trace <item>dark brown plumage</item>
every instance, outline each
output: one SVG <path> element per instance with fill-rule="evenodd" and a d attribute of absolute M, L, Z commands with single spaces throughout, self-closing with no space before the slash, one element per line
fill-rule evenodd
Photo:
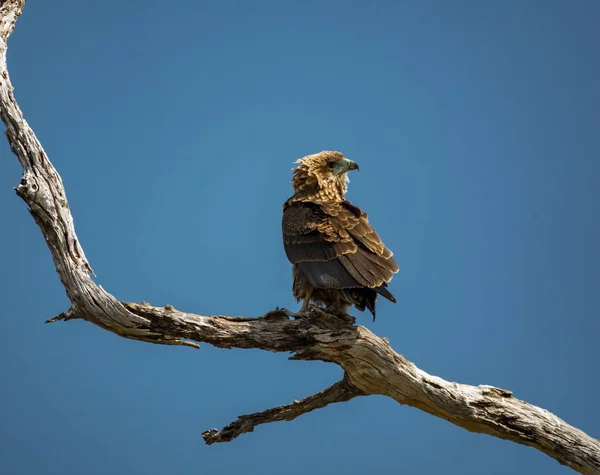
<path fill-rule="evenodd" d="M 395 297 L 387 290 L 387 284 L 399 269 L 389 250 L 368 222 L 368 215 L 345 199 L 348 181 L 347 172 L 359 168 L 355 163 L 347 159 L 340 152 L 324 151 L 298 160 L 298 166 L 294 169 L 292 182 L 295 194 L 284 203 L 282 229 L 285 252 L 293 267 L 293 293 L 298 301 L 304 300 L 301 311 L 306 311 L 310 302 L 325 305 L 330 312 L 345 314 L 352 304 L 361 311 L 369 308 L 375 320 L 375 305 L 378 294 L 396 303 Z"/>

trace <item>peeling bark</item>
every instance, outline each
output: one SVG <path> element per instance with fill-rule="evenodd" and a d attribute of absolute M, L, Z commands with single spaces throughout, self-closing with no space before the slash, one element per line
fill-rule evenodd
<path fill-rule="evenodd" d="M 24 119 L 13 95 L 6 63 L 6 42 L 24 5 L 25 0 L 2 0 L 0 4 L 0 115 L 6 127 L 9 144 L 23 167 L 23 176 L 15 191 L 26 202 L 48 245 L 57 271 L 72 305 L 70 309 L 48 321 L 83 319 L 123 337 L 160 344 L 199 347 L 197 341 L 223 348 L 255 348 L 276 352 L 292 352 L 291 359 L 316 360 L 335 363 L 344 369 L 344 379 L 321 392 L 301 400 L 260 413 L 242 416 L 220 431 L 212 429 L 203 433 L 206 444 L 230 441 L 260 424 L 291 419 L 332 403 L 347 401 L 355 397 L 375 394 L 386 395 L 400 403 L 412 406 L 473 432 L 483 433 L 536 448 L 582 474 L 600 474 L 600 442 L 566 423 L 550 412 L 513 397 L 511 392 L 490 386 L 472 386 L 450 382 L 428 374 L 394 351 L 385 339 L 376 336 L 365 328 L 315 309 L 301 317 L 285 309 L 277 309 L 259 318 L 203 316 L 182 312 L 170 306 L 160 307 L 119 301 L 91 279 L 93 273 L 75 233 L 73 221 L 62 182 L 32 130 Z"/>

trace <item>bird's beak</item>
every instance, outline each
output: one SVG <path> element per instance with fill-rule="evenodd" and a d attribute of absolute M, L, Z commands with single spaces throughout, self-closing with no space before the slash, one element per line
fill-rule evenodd
<path fill-rule="evenodd" d="M 357 163 L 353 161 L 349 160 L 347 160 L 347 167 L 348 171 L 355 170 L 359 171 L 359 167 Z"/>

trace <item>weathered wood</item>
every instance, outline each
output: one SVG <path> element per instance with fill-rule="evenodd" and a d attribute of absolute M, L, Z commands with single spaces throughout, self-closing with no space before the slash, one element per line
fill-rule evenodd
<path fill-rule="evenodd" d="M 244 433 L 252 432 L 257 425 L 272 422 L 285 420 L 290 421 L 301 415 L 316 409 L 321 408 L 333 403 L 348 401 L 362 394 L 350 385 L 345 377 L 344 380 L 340 381 L 323 391 L 288 405 L 281 406 L 259 413 L 241 416 L 235 421 L 221 430 L 213 429 L 203 432 L 202 436 L 208 446 L 216 442 L 225 442 L 230 441 Z"/>
<path fill-rule="evenodd" d="M 182 312 L 170 306 L 162 308 L 144 304 L 120 302 L 94 282 L 90 276 L 92 271 L 77 237 L 62 182 L 32 130 L 24 119 L 14 97 L 6 63 L 6 42 L 24 5 L 24 0 L 2 0 L 0 4 L 0 115 L 6 127 L 9 144 L 23 167 L 23 178 L 15 190 L 27 204 L 49 247 L 57 271 L 72 305 L 71 309 L 48 321 L 84 319 L 121 336 L 153 343 L 199 347 L 197 341 L 224 348 L 257 348 L 270 351 L 293 353 L 291 359 L 320 360 L 337 364 L 344 369 L 344 379 L 326 390 L 289 405 L 277 407 L 258 414 L 243 416 L 220 431 L 213 429 L 202 434 L 207 444 L 229 441 L 263 423 L 293 419 L 305 413 L 332 403 L 346 401 L 360 395 L 381 394 L 449 421 L 470 431 L 483 433 L 533 447 L 575 470 L 585 474 L 600 474 L 600 442 L 568 424 L 549 412 L 513 397 L 510 391 L 487 386 L 472 386 L 449 382 L 426 373 L 390 348 L 387 340 L 376 336 L 365 328 L 315 309 L 306 315 L 298 316 L 284 309 L 278 309 L 258 318 L 203 316 Z"/>

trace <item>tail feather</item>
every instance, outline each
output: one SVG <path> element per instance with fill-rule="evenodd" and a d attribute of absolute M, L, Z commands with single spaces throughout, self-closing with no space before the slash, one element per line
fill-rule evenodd
<path fill-rule="evenodd" d="M 384 284 L 375 288 L 358 288 L 342 289 L 341 292 L 346 302 L 353 305 L 360 311 L 367 309 L 370 311 L 373 317 L 374 322 L 376 318 L 376 302 L 379 294 L 396 304 L 396 300 L 394 297 L 387 289 L 387 285 Z"/>
<path fill-rule="evenodd" d="M 364 304 L 367 309 L 371 312 L 373 317 L 373 321 L 375 321 L 376 317 L 376 307 L 377 293 L 370 289 L 369 290 L 369 291 L 364 293 Z"/>
<path fill-rule="evenodd" d="M 387 283 L 384 283 L 384 284 L 378 287 L 374 288 L 375 291 L 387 299 L 394 303 L 398 303 L 397 302 L 395 298 L 387 289 Z"/>

